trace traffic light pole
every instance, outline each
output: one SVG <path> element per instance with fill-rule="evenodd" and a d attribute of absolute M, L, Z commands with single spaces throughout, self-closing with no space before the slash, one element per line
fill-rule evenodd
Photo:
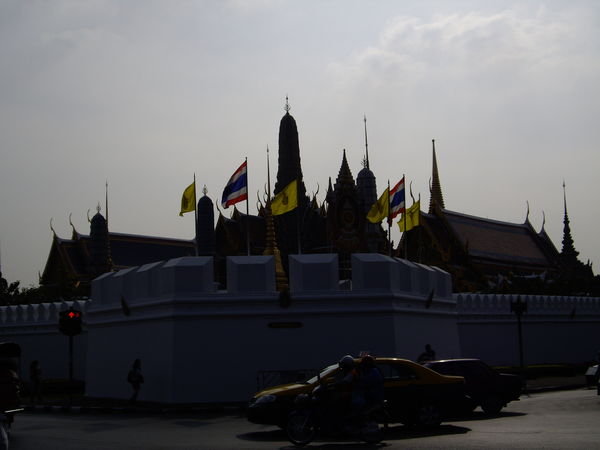
<path fill-rule="evenodd" d="M 73 336 L 69 336 L 69 381 L 71 385 L 73 381 Z"/>
<path fill-rule="evenodd" d="M 72 404 L 72 400 L 73 382 L 73 335 L 69 336 L 69 385 L 68 389 L 69 393 L 69 406 L 73 405 Z"/>

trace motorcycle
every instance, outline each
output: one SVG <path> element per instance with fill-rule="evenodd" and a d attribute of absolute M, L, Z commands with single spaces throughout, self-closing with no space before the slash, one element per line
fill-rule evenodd
<path fill-rule="evenodd" d="M 299 394 L 295 400 L 295 408 L 289 415 L 285 430 L 288 440 L 296 446 L 303 446 L 313 441 L 318 434 L 351 437 L 369 443 L 380 443 L 384 435 L 378 423 L 388 423 L 385 408 L 385 403 L 371 406 L 353 414 L 345 414 L 338 408 L 332 407 L 330 388 L 319 386 L 310 394 Z"/>

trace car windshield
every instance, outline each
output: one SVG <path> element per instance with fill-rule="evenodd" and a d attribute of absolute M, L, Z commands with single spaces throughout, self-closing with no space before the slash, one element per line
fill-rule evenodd
<path fill-rule="evenodd" d="M 313 384 L 317 382 L 319 378 L 323 379 L 329 375 L 338 368 L 338 364 L 333 364 L 323 369 L 322 369 L 318 376 L 315 376 L 305 381 L 304 384 Z"/>

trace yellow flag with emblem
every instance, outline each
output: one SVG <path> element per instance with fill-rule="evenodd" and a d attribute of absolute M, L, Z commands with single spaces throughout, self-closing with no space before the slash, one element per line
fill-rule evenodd
<path fill-rule="evenodd" d="M 419 226 L 420 222 L 420 201 L 417 201 L 404 213 L 398 223 L 401 232 L 408 231 L 415 227 Z"/>
<path fill-rule="evenodd" d="M 367 215 L 367 219 L 372 223 L 378 223 L 389 216 L 389 188 L 387 188 L 380 197 L 372 206 L 369 211 Z"/>
<path fill-rule="evenodd" d="M 272 215 L 280 215 L 288 212 L 294 209 L 298 206 L 297 183 L 296 179 L 289 184 L 281 191 L 274 197 L 271 203 L 271 207 Z"/>
<path fill-rule="evenodd" d="M 184 213 L 188 212 L 195 211 L 196 207 L 196 198 L 195 185 L 195 181 L 185 189 L 182 196 L 181 203 L 181 209 L 179 215 L 183 216 Z"/>

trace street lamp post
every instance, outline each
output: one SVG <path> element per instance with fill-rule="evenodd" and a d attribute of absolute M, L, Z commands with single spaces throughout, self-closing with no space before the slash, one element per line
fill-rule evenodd
<path fill-rule="evenodd" d="M 511 301 L 510 307 L 510 311 L 514 313 L 517 317 L 518 331 L 519 360 L 521 374 L 523 386 L 526 392 L 527 385 L 524 367 L 523 346 L 522 325 L 521 318 L 524 312 L 527 312 L 527 302 L 523 302 L 520 296 L 518 296 L 516 301 Z"/>

